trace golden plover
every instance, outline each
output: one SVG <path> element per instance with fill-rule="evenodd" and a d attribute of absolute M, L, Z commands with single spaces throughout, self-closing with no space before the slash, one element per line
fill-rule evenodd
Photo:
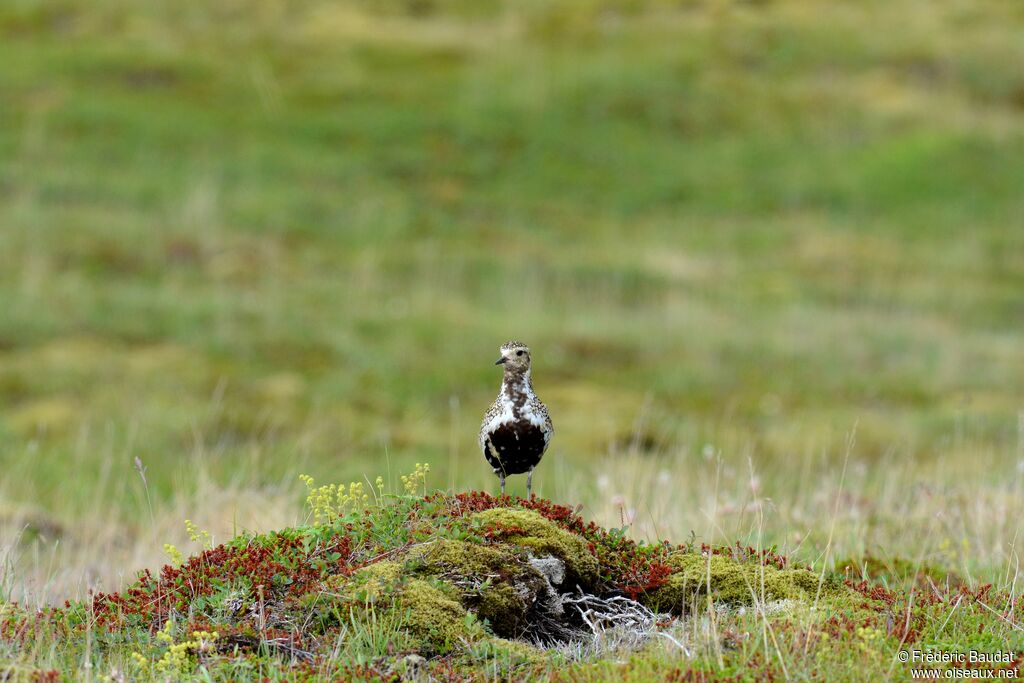
<path fill-rule="evenodd" d="M 531 358 L 529 348 L 521 342 L 509 341 L 501 346 L 501 356 L 495 364 L 504 366 L 504 376 L 497 398 L 485 414 L 479 434 L 479 442 L 484 456 L 499 479 L 503 496 L 505 492 L 506 475 L 526 473 L 528 498 L 532 492 L 532 473 L 547 449 L 554 431 L 547 409 L 534 392 L 531 379 Z"/>

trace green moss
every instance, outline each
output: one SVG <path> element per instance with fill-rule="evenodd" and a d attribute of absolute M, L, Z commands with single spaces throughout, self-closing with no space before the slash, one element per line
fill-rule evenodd
<path fill-rule="evenodd" d="M 495 634 L 506 637 L 513 637 L 522 633 L 527 624 L 527 606 L 522 598 L 510 584 L 499 584 L 490 587 L 482 592 L 476 607 L 476 612 L 479 617 L 486 620 Z"/>
<path fill-rule="evenodd" d="M 573 588 L 578 585 L 585 590 L 592 590 L 598 584 L 599 570 L 598 562 L 583 539 L 559 527 L 541 515 L 533 511 L 508 508 L 497 508 L 474 514 L 473 520 L 481 524 L 484 529 L 495 533 L 504 541 L 530 550 L 534 556 L 554 555 L 566 564 L 566 587 Z"/>
<path fill-rule="evenodd" d="M 407 564 L 399 561 L 386 561 L 367 566 L 349 577 L 335 577 L 328 583 L 338 589 L 336 599 L 326 599 L 326 604 L 333 608 L 342 607 L 349 611 L 349 618 L 384 621 L 397 615 L 401 619 L 403 631 L 409 635 L 412 642 L 421 653 L 445 652 L 461 639 L 472 639 L 483 635 L 483 630 L 460 603 L 457 591 L 448 585 L 407 572 Z"/>
<path fill-rule="evenodd" d="M 706 606 L 708 596 L 714 603 L 730 605 L 749 605 L 755 596 L 761 601 L 795 600 L 800 601 L 813 600 L 819 593 L 825 600 L 833 600 L 849 592 L 830 577 L 821 582 L 819 575 L 804 569 L 781 569 L 752 562 L 743 562 L 721 555 L 706 556 L 698 554 L 680 552 L 671 556 L 668 561 L 673 570 L 666 585 L 643 596 L 640 600 L 653 609 L 681 613 L 693 608 L 700 609 Z"/>
<path fill-rule="evenodd" d="M 410 634 L 422 640 L 434 651 L 446 651 L 461 638 L 471 638 L 475 632 L 479 636 L 479 629 L 472 628 L 474 623 L 458 600 L 452 597 L 435 585 L 421 579 L 410 579 L 396 598 L 397 607 L 406 611 L 406 624 Z"/>
<path fill-rule="evenodd" d="M 361 569 L 346 579 L 340 576 L 333 579 L 337 583 L 344 584 L 346 597 L 373 603 L 384 597 L 389 596 L 394 587 L 399 583 L 402 577 L 402 562 L 386 561 L 372 564 Z"/>
<path fill-rule="evenodd" d="M 442 650 L 460 638 L 468 639 L 475 625 L 474 617 L 487 622 L 495 635 L 511 638 L 522 635 L 527 626 L 529 609 L 549 587 L 543 576 L 529 564 L 526 551 L 511 545 L 477 545 L 462 541 L 442 539 L 414 546 L 394 559 L 364 567 L 349 577 L 336 577 L 327 582 L 337 593 L 337 599 L 326 599 L 316 594 L 308 599 L 320 605 L 306 605 L 322 614 L 334 614 L 339 603 L 364 609 L 398 609 L 407 611 L 407 629 L 419 640 L 435 650 Z"/>
<path fill-rule="evenodd" d="M 498 571 L 507 572 L 509 563 L 517 564 L 523 561 L 519 554 L 502 546 L 489 546 L 448 539 L 441 539 L 432 542 L 420 544 L 410 549 L 407 555 L 409 559 L 420 560 L 427 564 L 440 565 L 440 571 L 455 570 L 464 575 L 483 574 Z"/>
<path fill-rule="evenodd" d="M 540 663 L 546 660 L 545 652 L 523 641 L 516 641 L 499 638 L 491 638 L 486 640 L 492 648 L 494 653 L 499 656 L 504 656 L 512 660 L 522 663 Z"/>
<path fill-rule="evenodd" d="M 409 559 L 421 561 L 416 571 L 431 575 L 460 588 L 462 604 L 488 623 L 495 634 L 505 637 L 514 637 L 521 634 L 526 627 L 529 608 L 548 587 L 543 577 L 529 564 L 525 551 L 509 546 L 487 546 L 452 540 L 444 539 L 414 547 L 408 554 Z"/>

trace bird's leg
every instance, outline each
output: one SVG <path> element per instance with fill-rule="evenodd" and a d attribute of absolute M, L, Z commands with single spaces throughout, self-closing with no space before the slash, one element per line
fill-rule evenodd
<path fill-rule="evenodd" d="M 500 485 L 501 489 L 501 495 L 504 496 L 505 494 L 505 478 L 504 474 L 499 474 Z"/>
<path fill-rule="evenodd" d="M 532 498 L 532 482 L 533 468 L 530 468 L 527 478 L 527 489 L 528 497 L 527 495 L 528 500 Z"/>

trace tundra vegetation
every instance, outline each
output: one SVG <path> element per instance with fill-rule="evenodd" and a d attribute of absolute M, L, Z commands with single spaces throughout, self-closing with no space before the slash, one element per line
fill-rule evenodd
<path fill-rule="evenodd" d="M 128 676 L 213 677 L 390 676 L 409 665 L 437 678 L 528 679 L 549 671 L 574 680 L 906 677 L 894 654 L 906 646 L 1019 650 L 1024 463 L 1024 10 L 1019 2 L 628 0 L 234 0 L 194 3 L 153 0 L 13 0 L 0 6 L 0 678 Z M 537 501 L 483 496 L 496 485 L 474 444 L 478 416 L 496 390 L 492 351 L 510 336 L 531 343 L 536 381 L 558 433 L 534 480 Z M 400 476 L 431 462 L 431 488 L 407 492 Z M 315 499 L 305 509 L 295 481 L 308 472 Z M 562 617 L 536 620 L 538 603 Z M 342 491 L 314 483 L 356 480 Z M 421 621 L 437 611 L 463 620 Z M 584 542 L 589 554 L 555 552 Z"/>
<path fill-rule="evenodd" d="M 242 534 L 214 548 L 204 533 L 190 525 L 190 534 L 208 547 L 185 560 L 172 546 L 172 561 L 155 574 L 145 570 L 122 590 L 35 611 L 6 603 L 0 618 L 8 678 L 53 680 L 82 671 L 106 680 L 540 680 L 773 680 L 777 679 L 878 680 L 892 677 L 900 652 L 927 646 L 956 651 L 1011 653 L 1019 645 L 1024 599 L 990 584 L 971 589 L 960 577 L 919 566 L 911 572 L 874 563 L 848 567 L 846 576 L 794 563 L 769 548 L 635 542 L 621 529 L 605 529 L 548 500 L 495 497 L 483 492 L 424 494 L 426 468 L 421 468 L 400 495 L 386 493 L 382 484 L 371 497 L 349 495 L 354 488 L 310 487 L 311 524 L 260 534 Z M 1006 659 L 970 666 L 996 672 L 1017 672 L 1023 660 L 1009 653 Z"/>

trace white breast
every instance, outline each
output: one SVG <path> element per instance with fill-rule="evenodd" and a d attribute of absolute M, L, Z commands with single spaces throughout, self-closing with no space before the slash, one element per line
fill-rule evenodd
<path fill-rule="evenodd" d="M 480 434 L 480 441 L 482 447 L 487 435 L 492 433 L 500 426 L 511 422 L 515 420 L 514 409 L 514 405 L 503 386 L 495 403 L 496 410 L 491 418 L 485 422 Z"/>
<path fill-rule="evenodd" d="M 533 425 L 543 430 L 546 426 L 546 418 L 539 409 L 539 402 L 531 393 L 521 412 L 522 417 Z"/>
<path fill-rule="evenodd" d="M 525 420 L 542 431 L 546 447 L 553 433 L 544 407 L 534 393 L 527 375 L 520 384 L 512 387 L 512 391 L 503 383 L 496 400 L 484 421 L 479 436 L 480 446 L 484 447 L 488 436 L 501 426 L 519 420 Z M 511 396 L 521 396 L 525 398 L 517 416 L 515 404 Z"/>

